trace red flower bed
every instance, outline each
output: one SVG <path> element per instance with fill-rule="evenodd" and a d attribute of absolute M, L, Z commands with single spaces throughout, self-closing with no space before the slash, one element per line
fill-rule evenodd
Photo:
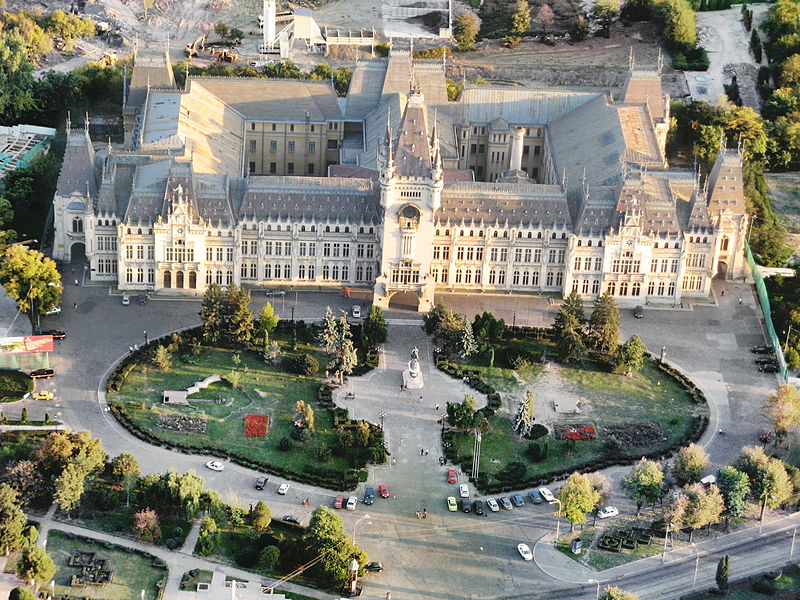
<path fill-rule="evenodd" d="M 576 425 L 572 426 L 561 426 L 556 428 L 555 433 L 555 437 L 559 439 L 569 439 L 578 440 L 593 439 L 596 435 L 595 427 L 591 425 Z"/>
<path fill-rule="evenodd" d="M 245 416 L 245 428 L 244 435 L 247 437 L 262 437 L 266 436 L 269 422 L 269 415 L 250 414 Z"/>

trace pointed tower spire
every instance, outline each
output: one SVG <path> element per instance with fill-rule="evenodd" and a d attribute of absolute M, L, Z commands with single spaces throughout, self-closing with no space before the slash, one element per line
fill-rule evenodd
<path fill-rule="evenodd" d="M 439 137 L 438 126 L 438 109 L 434 108 L 433 122 L 431 138 L 431 154 L 432 162 L 436 155 L 440 153 Z"/>

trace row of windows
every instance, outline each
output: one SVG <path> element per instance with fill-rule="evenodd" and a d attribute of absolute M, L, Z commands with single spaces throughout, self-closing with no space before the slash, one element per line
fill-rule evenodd
<path fill-rule="evenodd" d="M 233 248 L 227 247 L 206 247 L 206 261 L 209 262 L 214 261 L 219 262 L 223 262 L 225 257 L 228 262 L 233 262 L 234 256 Z"/>
<path fill-rule="evenodd" d="M 286 173 L 290 175 L 295 174 L 295 162 L 286 162 Z M 307 163 L 307 166 L 305 174 L 310 175 L 315 175 L 315 163 Z M 273 161 L 274 162 L 269 162 L 269 174 L 277 174 L 277 163 Z M 256 167 L 257 165 L 255 161 L 249 161 L 249 173 L 252 174 L 256 173 Z"/>
<path fill-rule="evenodd" d="M 688 291 L 697 291 L 702 290 L 704 281 L 704 277 L 697 275 L 688 275 L 683 278 L 682 289 Z"/>
<path fill-rule="evenodd" d="M 272 124 L 265 123 L 263 128 L 271 128 L 271 131 L 277 131 L 277 123 L 270 123 Z M 328 129 L 338 129 L 338 123 L 328 122 Z M 295 124 L 291 123 L 290 122 L 288 131 L 293 132 L 295 131 Z M 315 132 L 315 124 L 309 124 L 310 132 Z M 256 130 L 256 123 L 251 121 L 251 130 Z"/>
<path fill-rule="evenodd" d="M 107 226 L 105 227 L 111 226 L 116 227 L 116 220 L 114 219 L 111 220 L 107 219 L 98 219 L 97 224 L 97 226 Z"/>
<path fill-rule="evenodd" d="M 411 284 L 417 284 L 420 280 L 420 273 L 417 268 L 401 267 L 399 268 L 393 268 L 391 274 L 391 279 L 392 283 Z"/>
<path fill-rule="evenodd" d="M 97 239 L 98 251 L 117 251 L 117 238 L 114 236 L 98 236 Z"/>
<path fill-rule="evenodd" d="M 655 273 L 659 271 L 659 264 L 661 273 L 666 273 L 669 267 L 670 273 L 678 273 L 679 261 L 678 259 L 661 259 L 659 262 L 659 259 L 651 259 L 651 272 Z"/>
<path fill-rule="evenodd" d="M 593 243 L 593 241 L 592 240 L 588 240 L 586 244 L 587 247 L 592 247 Z M 604 246 L 602 240 L 598 240 L 596 246 L 600 247 Z M 577 242 L 577 246 L 582 246 L 582 240 L 578 238 Z"/>
<path fill-rule="evenodd" d="M 166 262 L 194 262 L 194 248 L 178 247 L 167 247 L 165 250 L 165 258 Z M 148 258 L 152 258 L 149 255 Z"/>
<path fill-rule="evenodd" d="M 136 283 L 144 283 L 144 277 L 145 273 L 144 269 L 140 267 L 135 270 L 131 267 L 126 268 L 126 283 L 134 283 L 134 272 L 137 279 L 135 279 Z M 154 270 L 152 267 L 147 269 L 147 283 L 152 284 L 154 283 Z"/>
<path fill-rule="evenodd" d="M 620 282 L 618 291 L 616 282 L 608 282 L 607 291 L 610 295 L 628 296 L 630 291 L 630 296 L 639 296 L 641 292 L 641 283 L 637 282 L 630 284 L 627 282 Z M 647 296 L 659 295 L 657 296 L 673 296 L 675 293 L 675 282 L 666 283 L 663 281 L 657 282 L 651 281 L 648 283 Z M 573 290 L 576 289 L 576 282 L 573 282 Z M 594 291 L 592 293 L 598 293 Z"/>
<path fill-rule="evenodd" d="M 698 253 L 691 253 L 688 255 L 687 266 L 690 267 L 704 267 L 706 255 Z"/>
<path fill-rule="evenodd" d="M 97 263 L 97 272 L 100 274 L 116 274 L 118 268 L 116 259 L 99 259 Z"/>
<path fill-rule="evenodd" d="M 456 235 L 463 237 L 484 237 L 484 230 L 478 230 L 476 235 L 473 229 L 468 230 L 462 229 L 455 231 Z M 542 239 L 543 235 L 541 231 L 536 232 L 536 236 L 534 236 L 532 231 L 528 231 L 526 236 L 524 236 L 522 231 L 518 231 L 517 234 L 518 239 L 525 237 L 529 238 Z M 435 229 L 435 236 L 450 236 L 450 229 Z M 554 231 L 551 235 L 552 240 L 558 239 L 558 234 Z M 508 231 L 503 231 L 502 238 L 509 238 Z M 501 237 L 496 229 L 493 233 L 492 237 Z M 562 233 L 560 237 L 562 239 L 566 239 L 567 235 L 566 233 Z M 598 246 L 602 246 L 602 241 L 598 241 Z M 577 245 L 581 246 L 581 241 L 579 240 Z M 592 245 L 591 240 L 590 239 L 588 246 Z"/>
<path fill-rule="evenodd" d="M 602 271 L 603 257 L 586 257 L 575 257 L 574 262 L 574 271 Z M 593 259 L 594 261 L 594 269 L 591 268 Z"/>
<path fill-rule="evenodd" d="M 612 273 L 640 273 L 640 260 L 636 259 L 616 259 L 612 261 Z"/>
<path fill-rule="evenodd" d="M 125 245 L 125 253 L 126 259 L 134 259 L 134 252 L 135 254 L 135 258 L 141 260 L 145 259 L 145 251 L 147 259 L 152 260 L 154 257 L 154 247 L 151 245 L 144 246 L 146 245 Z M 115 243 L 115 249 L 116 247 L 116 241 Z"/>
<path fill-rule="evenodd" d="M 278 140 L 269 140 L 269 151 L 273 153 L 278 151 Z M 309 141 L 307 145 L 307 153 L 312 154 L 316 152 L 316 141 Z M 292 140 L 287 142 L 287 151 L 294 154 L 296 146 L 295 141 Z M 257 140 L 250 139 L 249 148 L 250 152 L 257 152 Z M 336 143 L 336 140 L 328 140 L 333 142 Z"/>
<path fill-rule="evenodd" d="M 572 289 L 573 292 L 578 292 L 580 287 L 580 293 L 585 295 L 590 293 L 589 291 L 590 287 L 590 280 L 586 279 L 583 280 L 582 283 L 577 279 L 573 280 Z M 591 293 L 596 295 L 599 293 L 600 285 L 600 280 L 596 279 L 591 281 Z"/>

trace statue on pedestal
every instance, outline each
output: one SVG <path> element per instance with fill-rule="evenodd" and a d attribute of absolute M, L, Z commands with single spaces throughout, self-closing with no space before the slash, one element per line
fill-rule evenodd
<path fill-rule="evenodd" d="M 423 380 L 419 362 L 419 349 L 415 346 L 411 352 L 411 358 L 408 362 L 408 368 L 403 374 L 403 379 L 404 387 L 408 389 L 419 389 L 423 387 Z"/>

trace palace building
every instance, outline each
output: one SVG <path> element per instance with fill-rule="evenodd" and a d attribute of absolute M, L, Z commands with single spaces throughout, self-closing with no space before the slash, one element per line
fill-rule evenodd
<path fill-rule="evenodd" d="M 65 158 L 54 199 L 56 260 L 87 260 L 92 279 L 130 291 L 199 294 L 210 284 L 311 289 L 346 286 L 372 288 L 375 303 L 386 308 L 394 298 L 429 311 L 437 290 L 568 295 L 574 289 L 588 300 L 608 291 L 624 304 L 679 303 L 685 298 L 709 296 L 712 277 L 740 277 L 746 272 L 743 250 L 748 221 L 743 191 L 741 150 L 723 150 L 705 180 L 693 171 L 670 169 L 664 151 L 669 123 L 669 97 L 662 92 L 659 69 L 631 69 L 618 99 L 604 92 L 560 88 L 480 87 L 463 89 L 456 101 L 448 100 L 442 62 L 413 60 L 409 52 L 393 51 L 388 59 L 358 62 L 346 98 L 338 98 L 329 81 L 189 77 L 184 88 L 177 90 L 166 55 L 138 56 L 124 106 L 125 150 L 93 147 L 86 130 L 69 129 Z"/>

